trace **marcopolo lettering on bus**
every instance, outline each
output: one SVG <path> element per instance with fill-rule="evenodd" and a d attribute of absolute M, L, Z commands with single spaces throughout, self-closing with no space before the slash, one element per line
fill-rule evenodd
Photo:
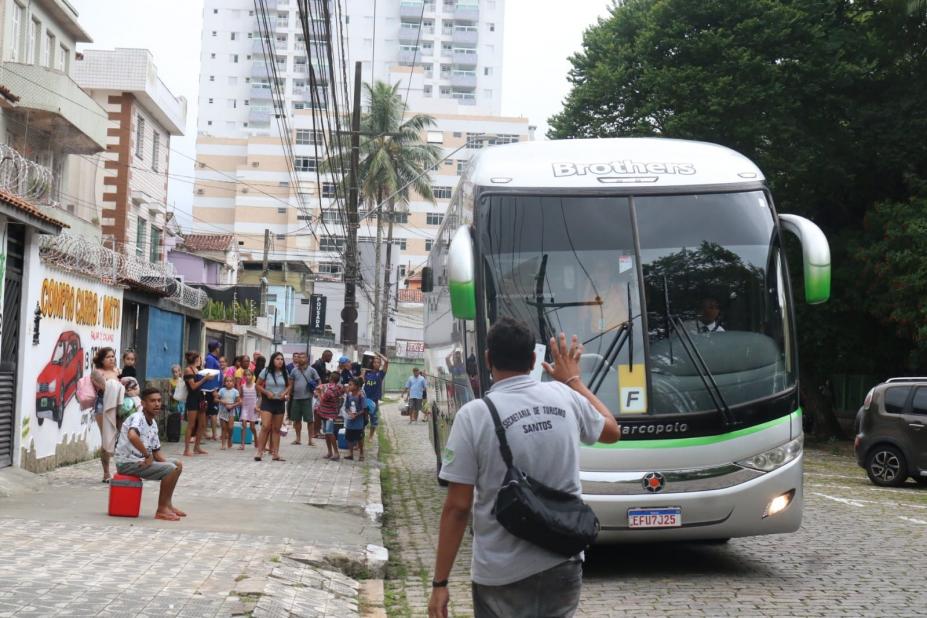
<path fill-rule="evenodd" d="M 590 163 L 560 162 L 552 164 L 554 177 L 581 176 L 589 174 L 600 176 L 617 174 L 618 175 L 651 174 L 674 175 L 692 175 L 696 173 L 694 163 L 656 162 L 639 162 L 631 160 L 625 160 L 606 163 Z"/>
<path fill-rule="evenodd" d="M 650 435 L 671 434 L 685 433 L 688 429 L 687 423 L 681 422 L 673 423 L 661 423 L 633 424 L 622 423 L 621 426 L 622 435 L 642 435 L 646 434 Z"/>

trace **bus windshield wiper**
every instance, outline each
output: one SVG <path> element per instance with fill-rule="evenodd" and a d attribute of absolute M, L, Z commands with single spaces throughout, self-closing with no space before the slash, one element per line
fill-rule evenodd
<path fill-rule="evenodd" d="M 707 364 L 703 358 L 686 330 L 681 318 L 673 314 L 670 307 L 670 300 L 667 280 L 664 275 L 665 315 L 669 322 L 668 327 L 668 333 L 674 331 L 678 334 L 683 349 L 691 361 L 712 401 L 727 426 L 737 424 Z"/>
<path fill-rule="evenodd" d="M 628 320 L 613 328 L 617 329 L 606 351 L 605 355 L 601 357 L 588 383 L 588 387 L 595 395 L 601 386 L 608 372 L 608 368 L 614 364 L 625 344 L 629 346 L 628 360 L 629 370 L 633 365 L 633 318 L 631 314 L 631 303 L 630 282 L 627 286 L 628 302 Z M 610 329 L 582 343 L 585 345 L 613 329 Z"/>

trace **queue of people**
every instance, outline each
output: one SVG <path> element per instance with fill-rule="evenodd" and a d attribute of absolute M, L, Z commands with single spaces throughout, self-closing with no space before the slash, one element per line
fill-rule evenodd
<path fill-rule="evenodd" d="M 338 461 L 341 457 L 337 437 L 343 428 L 348 445 L 346 460 L 364 460 L 364 442 L 374 440 L 379 421 L 379 407 L 389 363 L 385 356 L 375 354 L 366 368 L 344 356 L 338 357 L 335 370 L 328 369 L 334 358 L 332 350 L 326 350 L 311 365 L 308 353 L 296 352 L 288 364 L 280 351 L 266 358 L 259 352 L 234 358 L 231 363 L 221 353 L 220 343 L 209 342 L 206 358 L 196 351 L 186 353 L 186 367 L 174 366 L 171 384 L 171 410 L 185 416 L 186 425 L 184 456 L 208 455 L 204 442 L 219 441 L 221 451 L 234 448 L 232 436 L 238 430 L 244 437 L 249 430 L 254 438 L 254 461 L 262 461 L 268 453 L 272 461 L 285 461 L 280 452 L 280 440 L 293 429 L 292 445 L 303 445 L 303 429 L 307 446 L 315 446 L 315 439 L 324 441 L 327 451 L 323 459 Z M 239 437 L 239 450 L 245 450 L 245 440 Z"/>

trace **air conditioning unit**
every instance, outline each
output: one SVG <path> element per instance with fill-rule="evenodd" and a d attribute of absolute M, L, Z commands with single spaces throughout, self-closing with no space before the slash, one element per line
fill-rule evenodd
<path fill-rule="evenodd" d="M 255 168 L 259 167 L 259 162 L 257 161 L 255 161 L 251 163 L 251 165 L 254 169 Z"/>
<path fill-rule="evenodd" d="M 241 193 L 245 194 L 249 193 L 249 189 L 247 187 L 243 187 L 241 191 Z"/>
<path fill-rule="evenodd" d="M 197 195 L 203 195 L 204 193 L 204 189 L 201 188 L 196 190 Z"/>

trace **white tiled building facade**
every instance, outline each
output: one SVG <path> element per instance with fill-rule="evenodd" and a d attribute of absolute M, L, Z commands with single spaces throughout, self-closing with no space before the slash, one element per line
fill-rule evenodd
<path fill-rule="evenodd" d="M 265 0 L 274 34 L 272 41 L 262 40 L 252 0 L 205 0 L 202 40 L 194 224 L 206 232 L 230 231 L 242 242 L 242 258 L 259 260 L 263 256 L 264 229 L 272 234 L 271 260 L 304 260 L 320 278 L 338 278 L 344 265 L 340 251 L 345 238 L 329 185 L 317 186 L 316 164 L 325 157 L 323 141 L 314 128 L 305 39 L 298 21 L 297 0 Z M 500 118 L 504 0 L 354 0 L 341 4 L 346 12 L 341 23 L 347 43 L 349 81 L 355 61 L 362 61 L 362 81 L 380 80 L 399 85 L 411 111 L 431 114 L 438 124 L 427 135 L 428 141 L 440 145 L 448 158 L 430 177 L 438 201 L 434 205 L 413 194 L 407 213 L 397 214 L 393 260 L 400 276 L 419 267 L 426 257 L 460 172 L 473 151 L 488 144 L 532 139 L 527 118 Z M 297 171 L 295 180 L 289 171 L 273 104 L 265 55 L 271 45 L 278 77 L 285 93 L 284 112 L 287 116 Z M 362 241 L 376 236 L 374 217 L 363 220 L 357 236 Z M 344 110 L 343 87 L 338 83 L 339 107 Z M 316 75 L 327 75 L 326 66 L 314 64 Z"/>

